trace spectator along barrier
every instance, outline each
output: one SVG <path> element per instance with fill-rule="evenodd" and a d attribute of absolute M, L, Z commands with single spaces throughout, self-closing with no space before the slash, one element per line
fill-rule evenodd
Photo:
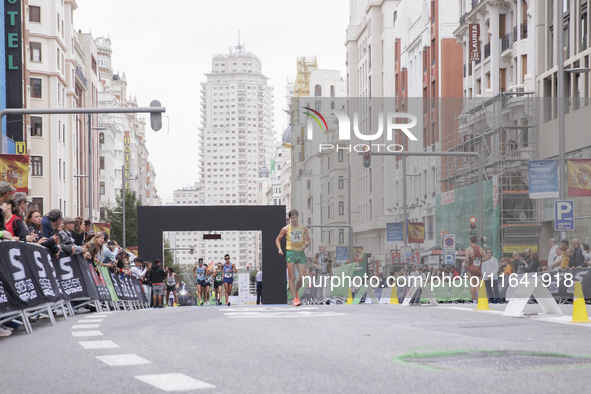
<path fill-rule="evenodd" d="M 144 308 L 148 306 L 147 299 L 140 283 L 137 279 L 110 272 L 107 267 L 101 267 L 100 276 L 91 262 L 78 255 L 66 255 L 62 252 L 59 258 L 53 257 L 47 249 L 36 244 L 8 241 L 2 241 L 0 245 L 0 324 L 11 321 L 23 324 L 27 333 L 31 333 L 32 329 L 29 319 L 43 316 L 49 318 L 52 325 L 56 325 L 54 314 L 61 315 L 66 319 L 68 314 L 72 316 L 77 309 L 88 307 L 97 311 Z"/>

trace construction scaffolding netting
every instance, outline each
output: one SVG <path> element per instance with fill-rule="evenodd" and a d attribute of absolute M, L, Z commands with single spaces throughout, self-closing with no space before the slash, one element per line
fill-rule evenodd
<path fill-rule="evenodd" d="M 441 204 L 441 195 L 436 196 L 436 233 L 440 235 L 443 230 L 455 235 L 456 243 L 459 248 L 463 250 L 470 245 L 469 240 L 472 231 L 474 231 L 479 238 L 483 236 L 487 238 L 487 244 L 492 250 L 495 257 L 499 258 L 501 254 L 499 235 L 500 211 L 498 203 L 494 208 L 493 187 L 493 182 L 483 182 L 483 218 L 478 218 L 478 185 L 475 184 L 459 188 L 454 191 L 454 195 L 453 202 Z M 470 217 L 475 217 L 479 220 L 483 220 L 483 234 L 478 234 L 478 227 L 474 230 L 470 228 Z"/>

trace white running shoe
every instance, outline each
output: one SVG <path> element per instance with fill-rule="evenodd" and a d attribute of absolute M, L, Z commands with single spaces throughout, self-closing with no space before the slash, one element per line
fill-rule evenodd
<path fill-rule="evenodd" d="M 0 328 L 0 337 L 6 337 L 11 335 L 12 333 L 12 331 L 5 329 L 1 327 Z"/>

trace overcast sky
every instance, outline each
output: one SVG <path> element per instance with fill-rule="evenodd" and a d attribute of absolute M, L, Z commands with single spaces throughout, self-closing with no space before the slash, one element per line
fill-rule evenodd
<path fill-rule="evenodd" d="M 139 106 L 147 106 L 156 98 L 167 108 L 162 129 L 156 133 L 148 127 L 147 142 L 151 160 L 157 172 L 156 185 L 160 196 L 165 202 L 172 197 L 174 189 L 190 186 L 198 179 L 197 138 L 200 121 L 200 82 L 205 81 L 204 73 L 211 71 L 211 59 L 214 54 L 228 53 L 229 47 L 237 45 L 239 29 L 242 43 L 262 60 L 263 74 L 270 78 L 269 84 L 275 87 L 275 132 L 281 134 L 288 124 L 283 112 L 286 78 L 295 79 L 297 56 L 317 56 L 319 68 L 341 70 L 341 75 L 345 77 L 345 32 L 348 22 L 348 0 L 178 0 L 166 2 L 159 0 L 78 0 L 79 9 L 74 12 L 74 27 L 83 32 L 91 32 L 93 37 L 110 36 L 113 50 L 112 63 L 115 72 L 125 71 L 128 83 L 127 94 L 137 97 Z"/>

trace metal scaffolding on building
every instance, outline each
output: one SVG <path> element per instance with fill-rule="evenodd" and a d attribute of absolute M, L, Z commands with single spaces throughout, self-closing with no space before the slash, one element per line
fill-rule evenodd
<path fill-rule="evenodd" d="M 297 60 L 297 74 L 296 79 L 294 83 L 294 97 L 310 97 L 310 86 L 311 72 L 319 67 L 318 66 L 316 57 L 299 57 Z"/>
<path fill-rule="evenodd" d="M 537 112 L 533 93 L 518 91 L 501 93 L 489 98 L 470 99 L 461 115 L 456 118 L 456 132 L 442 137 L 442 149 L 451 152 L 478 152 L 483 156 L 484 181 L 492 181 L 495 175 L 498 189 L 498 202 L 500 210 L 501 246 L 505 244 L 520 244 L 524 245 L 537 244 L 540 228 L 535 200 L 529 200 L 528 161 L 536 158 L 536 128 Z M 477 163 L 473 158 L 443 158 L 440 178 L 443 190 L 454 190 L 477 183 Z"/>

